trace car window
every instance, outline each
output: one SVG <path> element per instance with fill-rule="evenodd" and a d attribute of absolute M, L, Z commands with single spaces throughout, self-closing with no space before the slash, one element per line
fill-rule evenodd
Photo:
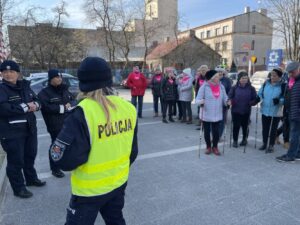
<path fill-rule="evenodd" d="M 79 85 L 79 81 L 76 79 L 68 79 L 70 87 L 71 86 L 78 86 Z"/>

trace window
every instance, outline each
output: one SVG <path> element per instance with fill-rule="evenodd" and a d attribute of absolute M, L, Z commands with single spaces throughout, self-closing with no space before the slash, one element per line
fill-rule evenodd
<path fill-rule="evenodd" d="M 255 42 L 256 41 L 252 40 L 251 45 L 251 50 L 254 50 L 255 48 Z"/>
<path fill-rule="evenodd" d="M 256 26 L 254 24 L 252 27 L 252 34 L 255 34 L 256 32 Z"/>
<path fill-rule="evenodd" d="M 220 43 L 216 43 L 215 45 L 215 49 L 216 51 L 220 51 Z"/>
<path fill-rule="evenodd" d="M 229 33 L 228 32 L 228 26 L 224 26 L 223 29 L 223 34 Z"/>
<path fill-rule="evenodd" d="M 225 51 L 227 50 L 227 41 L 223 42 L 222 43 L 222 50 Z"/>
<path fill-rule="evenodd" d="M 215 30 L 215 34 L 216 36 L 220 35 L 220 28 L 216 28 Z"/>
<path fill-rule="evenodd" d="M 204 39 L 204 37 L 205 33 L 203 32 L 200 33 L 200 38 L 203 39 Z"/>
<path fill-rule="evenodd" d="M 210 34 L 211 36 L 210 31 L 209 29 L 206 33 L 206 37 L 209 38 L 210 38 Z"/>

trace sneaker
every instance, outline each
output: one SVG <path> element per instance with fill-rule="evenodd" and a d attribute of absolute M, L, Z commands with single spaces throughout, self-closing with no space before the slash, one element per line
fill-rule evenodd
<path fill-rule="evenodd" d="M 284 148 L 288 150 L 290 145 L 289 142 L 285 142 L 284 144 Z"/>
<path fill-rule="evenodd" d="M 240 146 L 246 146 L 247 145 L 247 141 L 248 140 L 244 139 L 240 142 Z"/>
<path fill-rule="evenodd" d="M 238 142 L 237 141 L 233 141 L 232 147 L 233 146 L 234 148 L 238 148 Z"/>
<path fill-rule="evenodd" d="M 286 155 L 282 155 L 284 156 L 276 157 L 276 160 L 279 162 L 289 162 L 294 163 L 295 161 L 295 159 L 291 158 Z"/>
<path fill-rule="evenodd" d="M 192 124 L 192 121 L 190 120 L 185 123 L 187 124 Z"/>
<path fill-rule="evenodd" d="M 220 156 L 221 154 L 218 149 L 217 147 L 214 147 L 212 150 L 215 155 Z"/>
<path fill-rule="evenodd" d="M 274 151 L 274 147 L 273 146 L 269 146 L 267 150 L 266 149 L 266 153 L 273 153 Z"/>
<path fill-rule="evenodd" d="M 300 161 L 300 156 L 296 156 L 295 159 L 295 161 Z"/>
<path fill-rule="evenodd" d="M 267 148 L 266 144 L 264 144 L 258 149 L 261 151 L 267 150 L 265 149 Z"/>
<path fill-rule="evenodd" d="M 56 177 L 57 178 L 62 178 L 66 175 L 60 170 L 53 170 L 52 173 L 52 175 Z"/>
<path fill-rule="evenodd" d="M 212 153 L 212 148 L 210 147 L 208 147 L 205 153 L 206 154 L 208 155 Z"/>
<path fill-rule="evenodd" d="M 22 189 L 22 190 L 18 192 L 14 192 L 14 195 L 20 198 L 29 198 L 33 196 L 33 194 L 25 188 Z"/>
<path fill-rule="evenodd" d="M 163 124 L 164 123 L 168 123 L 168 122 L 165 117 L 164 119 L 162 119 Z"/>

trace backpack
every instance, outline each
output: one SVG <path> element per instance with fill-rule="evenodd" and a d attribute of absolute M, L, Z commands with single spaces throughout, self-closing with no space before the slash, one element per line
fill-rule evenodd
<path fill-rule="evenodd" d="M 282 82 L 281 85 L 281 95 L 280 93 L 279 98 L 284 97 L 285 96 L 286 88 L 286 83 Z M 262 98 L 264 98 L 264 90 L 267 82 L 271 80 L 270 79 L 266 80 L 263 84 L 262 89 Z"/>

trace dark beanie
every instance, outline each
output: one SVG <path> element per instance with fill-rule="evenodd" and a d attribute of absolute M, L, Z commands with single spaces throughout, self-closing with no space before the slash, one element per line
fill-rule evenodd
<path fill-rule="evenodd" d="M 271 70 L 273 71 L 280 77 L 282 77 L 283 73 L 280 69 L 274 68 L 276 69 Z"/>
<path fill-rule="evenodd" d="M 238 73 L 237 81 L 240 81 L 241 78 L 247 76 L 248 78 L 248 73 L 246 71 L 242 71 Z"/>
<path fill-rule="evenodd" d="M 11 70 L 16 72 L 20 72 L 20 70 L 19 66 L 15 61 L 11 60 L 6 60 L 4 61 L 3 61 L 0 67 L 0 71 L 2 72 L 6 70 Z"/>
<path fill-rule="evenodd" d="M 49 81 L 55 77 L 60 76 L 61 75 L 59 71 L 56 69 L 50 69 L 48 72 L 48 79 Z"/>
<path fill-rule="evenodd" d="M 81 63 L 77 73 L 79 81 L 79 87 L 82 92 L 89 92 L 102 88 L 107 87 L 111 87 L 113 82 L 112 81 L 112 77 L 111 70 L 108 64 L 104 59 L 97 57 L 86 57 Z"/>
<path fill-rule="evenodd" d="M 212 77 L 218 73 L 216 70 L 210 70 L 206 72 L 205 77 L 206 80 L 210 80 Z"/>

